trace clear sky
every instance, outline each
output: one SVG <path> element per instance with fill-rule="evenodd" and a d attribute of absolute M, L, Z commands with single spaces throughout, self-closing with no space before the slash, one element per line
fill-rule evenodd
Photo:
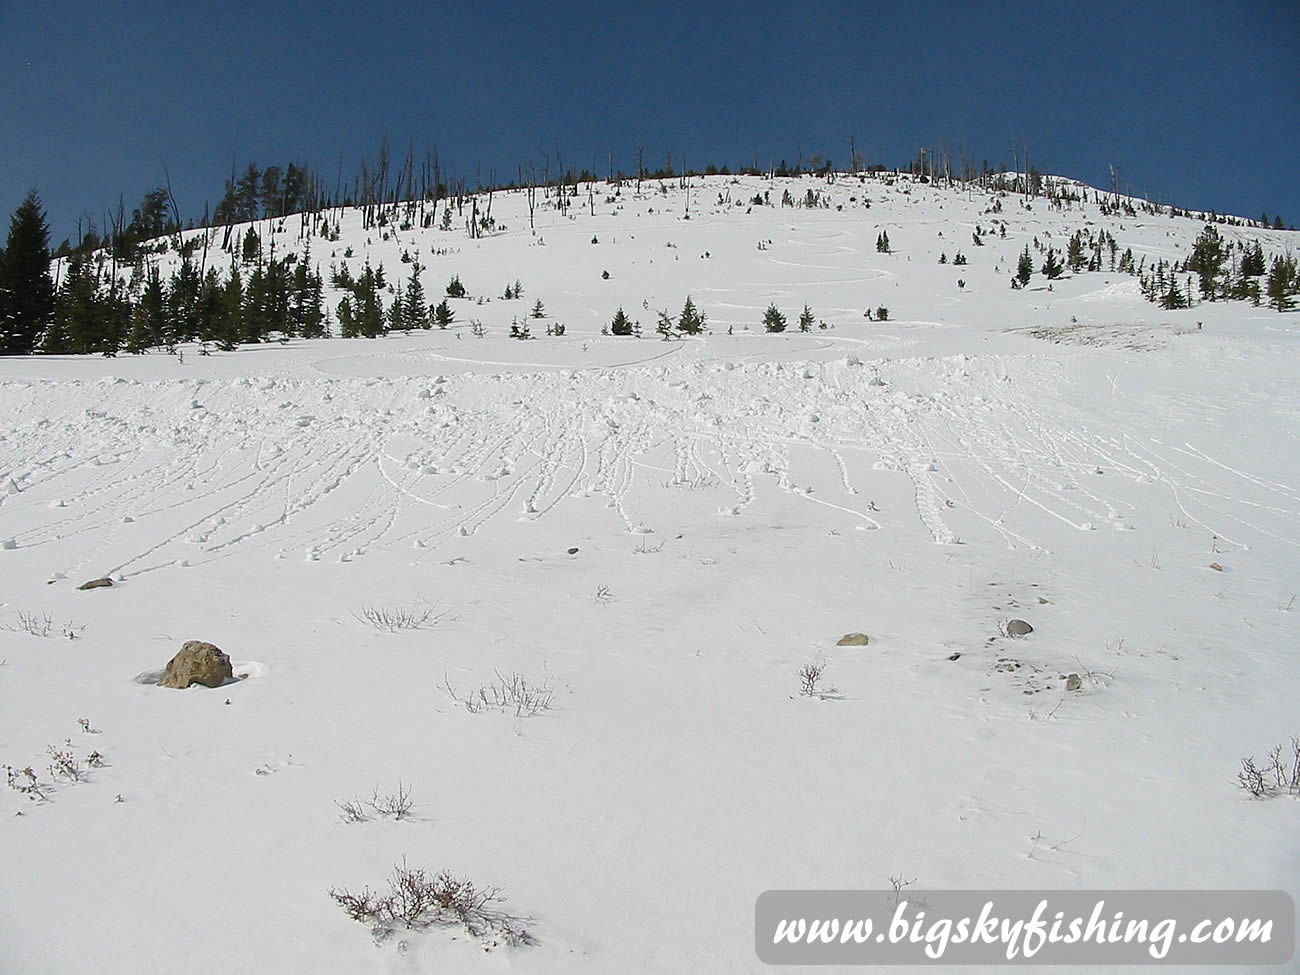
<path fill-rule="evenodd" d="M 671 157 L 675 166 L 768 164 L 818 154 L 847 166 L 850 135 L 868 161 L 900 166 L 940 139 L 979 162 L 1010 165 L 1012 143 L 1022 141 L 1036 167 L 1108 187 L 1111 163 L 1135 192 L 1193 208 L 1257 216 L 1264 211 L 1300 226 L 1300 10 L 1293 0 L 1098 0 L 1092 3 L 823 0 L 628 4 L 587 2 L 251 2 L 0 0 L 0 210 L 7 217 L 30 186 L 37 188 L 48 212 L 53 243 L 75 235 L 79 216 L 96 221 L 123 196 L 127 213 L 169 173 L 184 218 L 197 217 L 219 198 L 232 163 L 314 165 L 330 185 L 341 164 L 345 179 L 388 137 L 396 162 L 412 142 L 419 158 L 432 148 L 462 176 L 508 174 L 548 152 L 576 168 L 634 170 L 640 145 L 652 170 Z"/>

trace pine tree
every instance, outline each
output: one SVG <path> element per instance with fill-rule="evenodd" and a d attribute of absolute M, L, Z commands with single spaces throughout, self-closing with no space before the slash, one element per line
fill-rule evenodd
<path fill-rule="evenodd" d="M 1085 261 L 1082 238 L 1080 233 L 1076 232 L 1071 238 L 1068 245 L 1066 261 L 1071 271 L 1076 274 L 1083 268 Z"/>
<path fill-rule="evenodd" d="M 430 328 L 429 305 L 420 278 L 423 268 L 417 258 L 413 263 L 411 275 L 402 302 L 402 320 L 404 329 L 419 329 L 426 330 Z"/>
<path fill-rule="evenodd" d="M 541 319 L 546 317 L 544 306 L 542 301 L 538 298 L 533 307 L 531 313 L 531 317 L 535 319 Z"/>
<path fill-rule="evenodd" d="M 262 266 L 255 266 L 250 274 L 245 292 L 242 319 L 243 330 L 239 337 L 240 342 L 260 343 L 270 330 L 268 316 L 268 288 L 267 277 Z"/>
<path fill-rule="evenodd" d="M 1260 242 L 1256 241 L 1253 248 L 1247 250 L 1241 260 L 1241 273 L 1243 277 L 1263 277 L 1267 272 L 1267 266 L 1264 254 Z"/>
<path fill-rule="evenodd" d="M 658 311 L 658 321 L 655 330 L 666 340 L 671 338 L 675 325 L 674 321 L 671 315 L 666 311 Z"/>
<path fill-rule="evenodd" d="M 137 355 L 161 344 L 166 315 L 165 292 L 157 266 L 150 266 L 142 292 L 133 310 L 131 326 L 126 342 L 126 350 Z"/>
<path fill-rule="evenodd" d="M 336 314 L 340 324 L 340 335 L 344 338 L 356 337 L 360 335 L 352 297 L 346 294 L 339 302 L 336 309 Z"/>
<path fill-rule="evenodd" d="M 762 323 L 766 331 L 772 333 L 783 332 L 787 326 L 787 321 L 786 317 L 777 307 L 775 303 L 771 303 L 766 310 L 762 319 Z"/>
<path fill-rule="evenodd" d="M 1160 297 L 1160 306 L 1169 310 L 1182 309 L 1188 307 L 1188 300 L 1179 287 L 1176 275 L 1170 274 L 1167 285 Z"/>
<path fill-rule="evenodd" d="M 1199 278 L 1199 285 L 1202 299 L 1213 300 L 1218 296 L 1218 279 L 1222 271 L 1222 266 L 1228 256 L 1226 245 L 1215 227 L 1207 225 L 1198 237 L 1186 262 L 1186 270 L 1195 272 Z"/>
<path fill-rule="evenodd" d="M 806 303 L 799 319 L 799 332 L 810 332 L 815 324 L 815 317 L 809 306 Z"/>
<path fill-rule="evenodd" d="M 887 232 L 882 231 L 877 240 L 876 245 L 877 251 L 881 253 L 891 253 L 891 244 Z"/>
<path fill-rule="evenodd" d="M 1266 290 L 1270 306 L 1281 312 L 1289 311 L 1295 308 L 1297 294 L 1300 290 L 1300 275 L 1295 257 L 1288 256 L 1275 258 L 1270 269 L 1266 285 Z"/>
<path fill-rule="evenodd" d="M 1049 248 L 1042 267 L 1042 272 L 1049 280 L 1053 280 L 1059 277 L 1065 269 L 1058 259 L 1055 254 L 1054 249 Z"/>
<path fill-rule="evenodd" d="M 51 354 L 85 354 L 100 351 L 108 325 L 108 304 L 100 290 L 100 271 L 86 255 L 77 255 L 72 260 L 55 300 L 54 323 L 46 335 L 42 347 L 43 352 Z"/>
<path fill-rule="evenodd" d="M 0 355 L 24 355 L 34 352 L 42 333 L 51 322 L 54 309 L 54 286 L 50 274 L 49 234 L 44 211 L 34 190 L 29 192 L 12 216 L 6 246 L 0 253 Z"/>
<path fill-rule="evenodd" d="M 241 250 L 242 258 L 245 263 L 253 263 L 259 259 L 261 251 L 261 243 L 259 235 L 253 226 L 249 226 L 243 239 Z"/>
<path fill-rule="evenodd" d="M 706 321 L 706 316 L 696 308 L 691 297 L 688 296 L 677 321 L 677 328 L 680 333 L 690 335 L 700 334 L 704 329 Z"/>
<path fill-rule="evenodd" d="M 1022 287 L 1026 286 L 1030 281 L 1033 271 L 1033 261 L 1029 250 L 1029 246 L 1027 243 L 1019 258 L 1017 266 L 1016 279 Z"/>
<path fill-rule="evenodd" d="M 168 334 L 163 337 L 169 348 L 180 342 L 191 341 L 198 336 L 198 305 L 201 287 L 200 276 L 188 253 L 182 255 L 182 263 L 170 279 L 168 287 Z"/>
<path fill-rule="evenodd" d="M 434 321 L 440 329 L 444 329 L 454 321 L 454 313 L 451 309 L 448 301 L 445 299 L 439 303 L 434 311 L 433 317 Z"/>
<path fill-rule="evenodd" d="M 308 268 L 309 251 L 295 266 L 293 278 L 291 316 L 293 330 L 304 338 L 316 338 L 322 335 L 323 314 L 321 304 L 321 289 L 318 275 L 313 274 Z"/>
<path fill-rule="evenodd" d="M 611 334 L 621 336 L 631 335 L 633 332 L 633 326 L 620 305 L 609 327 Z"/>
<path fill-rule="evenodd" d="M 363 336 L 371 338 L 384 334 L 384 311 L 379 291 L 382 286 L 382 267 L 378 273 L 367 261 L 362 274 L 357 282 L 355 294 L 357 302 L 356 312 L 358 333 Z"/>

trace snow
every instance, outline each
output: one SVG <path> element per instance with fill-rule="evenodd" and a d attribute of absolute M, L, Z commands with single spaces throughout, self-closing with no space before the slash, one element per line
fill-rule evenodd
<path fill-rule="evenodd" d="M 1252 799 L 1235 782 L 1239 763 L 1297 735 L 1300 399 L 1295 382 L 1300 316 L 1222 302 L 1169 313 L 1141 300 L 1132 278 L 1105 270 L 1009 289 L 1017 255 L 1035 235 L 1061 252 L 1074 229 L 1107 229 L 1135 253 L 1181 260 L 1203 225 L 1187 218 L 1103 216 L 1095 204 L 985 212 L 991 197 L 898 181 L 693 179 L 689 210 L 675 181 L 574 199 L 569 217 L 539 206 L 534 237 L 522 195 L 496 194 L 493 212 L 509 229 L 474 241 L 462 231 L 365 231 L 349 212 L 338 243 L 312 242 L 313 261 L 384 264 L 390 283 L 405 284 L 404 248 L 421 248 L 426 293 L 436 300 L 453 274 L 486 299 L 519 278 L 524 298 L 455 301 L 452 328 L 369 340 L 288 341 L 221 354 L 0 359 L 0 763 L 37 770 L 49 802 L 0 787 L 0 971 L 457 971 L 730 973 L 763 970 L 753 950 L 753 901 L 771 888 L 887 888 L 893 874 L 932 888 L 1299 888 L 1294 798 Z M 537 944 L 486 947 L 460 928 L 398 933 L 379 944 L 330 900 L 330 888 L 380 887 L 401 860 L 499 886 Z M 188 638 L 220 645 L 243 678 L 219 689 L 165 690 L 146 682 Z M 452 698 L 515 673 L 554 692 L 549 711 L 472 713 Z M 338 803 L 410 786 L 412 816 L 344 823 Z M 707 336 L 663 343 L 653 331 L 658 308 L 676 315 L 689 293 L 708 318 Z M 566 335 L 511 341 L 507 328 L 540 298 Z M 795 322 L 805 302 L 829 329 L 764 335 L 758 320 L 772 300 Z M 106 757 L 78 783 L 51 779 L 47 746 Z M 829 195 L 827 209 L 734 205 L 784 187 Z M 367 610 L 438 617 L 393 633 L 365 621 Z M 643 326 L 641 340 L 599 334 L 620 305 Z M 1223 227 L 1224 236 L 1282 248 L 1294 235 Z M 823 697 L 799 695 L 799 668 L 824 663 Z M 1002 636 L 1011 617 L 1034 625 L 1025 638 Z M 20 621 L 49 617 L 49 636 L 26 633 Z M 276 248 L 295 246 L 297 220 L 287 220 Z M 860 629 L 868 647 L 834 646 Z M 113 588 L 75 588 L 107 574 Z M 895 253 L 874 250 L 886 229 Z"/>

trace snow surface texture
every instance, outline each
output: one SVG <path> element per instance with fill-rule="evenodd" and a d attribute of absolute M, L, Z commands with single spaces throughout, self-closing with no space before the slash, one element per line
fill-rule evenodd
<path fill-rule="evenodd" d="M 987 196 L 907 183 L 693 179 L 689 221 L 678 184 L 596 189 L 594 217 L 580 196 L 566 217 L 543 206 L 532 236 L 522 195 L 496 194 L 493 213 L 510 229 L 473 241 L 462 232 L 366 230 L 348 213 L 338 243 L 313 242 L 313 261 L 385 264 L 390 283 L 405 284 L 402 249 L 419 248 L 431 299 L 454 274 L 485 298 L 520 279 L 523 300 L 455 301 L 452 328 L 375 340 L 299 341 L 226 353 L 0 361 L 0 764 L 35 769 L 47 802 L 0 785 L 0 969 L 7 972 L 456 971 L 723 973 L 763 970 L 752 949 L 754 898 L 769 888 L 888 888 L 891 875 L 956 888 L 1300 888 L 1295 799 L 1252 800 L 1235 781 L 1240 761 L 1299 734 L 1300 392 L 1295 384 L 1300 316 L 1225 303 L 1166 313 L 1140 299 L 1133 277 L 1100 271 L 1009 289 L 1016 256 L 1035 235 L 1061 251 L 1074 229 L 1106 229 L 1137 255 L 1182 260 L 1202 225 L 1186 218 L 1102 216 L 1092 202 L 1057 212 L 1008 194 L 994 216 Z M 533 947 L 494 946 L 456 926 L 397 932 L 377 944 L 327 896 L 330 889 L 380 888 L 401 861 L 504 889 L 500 910 L 531 932 Z M 162 690 L 147 682 L 189 638 L 217 643 L 244 678 L 219 689 Z M 657 308 L 676 314 L 688 293 L 710 320 L 706 337 L 664 343 L 653 333 Z M 565 335 L 514 342 L 507 328 L 540 298 Z M 827 195 L 830 209 L 735 206 L 772 187 Z M 643 326 L 642 340 L 598 334 L 620 305 Z M 410 789 L 408 814 L 382 816 L 363 801 Z M 46 770 L 69 738 L 82 781 Z M 762 334 L 760 315 L 775 301 L 793 330 Z M 1276 251 L 1290 235 L 1220 228 L 1230 241 L 1258 237 Z M 801 694 L 801 667 L 824 666 L 817 695 Z M 793 332 L 804 302 L 829 328 Z M 359 798 L 365 820 L 347 823 L 339 805 Z M 867 647 L 834 646 L 850 630 L 870 634 Z M 1004 636 L 1009 618 L 1029 620 L 1032 635 Z M 107 574 L 115 586 L 79 592 L 76 585 Z M 518 707 L 519 678 L 543 697 Z M 276 247 L 295 246 L 291 218 Z"/>

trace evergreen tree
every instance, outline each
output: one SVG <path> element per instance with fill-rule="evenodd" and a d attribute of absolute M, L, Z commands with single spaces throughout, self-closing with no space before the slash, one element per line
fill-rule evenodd
<path fill-rule="evenodd" d="M 786 316 L 778 309 L 775 303 L 771 303 L 766 310 L 762 319 L 762 323 L 766 331 L 772 333 L 783 332 L 787 326 Z"/>
<path fill-rule="evenodd" d="M 402 301 L 402 313 L 403 329 L 429 329 L 431 326 L 429 314 L 429 305 L 420 278 L 423 268 L 417 259 L 413 262 L 412 271 Z"/>
<path fill-rule="evenodd" d="M 38 340 L 51 321 L 54 309 L 54 286 L 50 274 L 49 234 L 44 211 L 34 190 L 29 192 L 12 216 L 6 246 L 0 253 L 0 355 L 25 355 L 35 351 Z"/>
<path fill-rule="evenodd" d="M 232 266 L 230 275 L 222 291 L 219 317 L 214 332 L 214 338 L 221 350 L 231 351 L 237 348 L 244 334 L 244 293 L 242 277 L 237 266 Z"/>
<path fill-rule="evenodd" d="M 196 313 L 197 323 L 197 336 L 204 346 L 200 354 L 209 354 L 205 345 L 214 339 L 222 321 L 224 287 L 216 268 L 209 268 L 202 279 Z"/>
<path fill-rule="evenodd" d="M 620 306 L 610 324 L 610 331 L 613 335 L 624 336 L 631 335 L 633 331 L 632 323 L 628 318 Z"/>
<path fill-rule="evenodd" d="M 877 240 L 876 245 L 877 251 L 883 253 L 891 253 L 891 244 L 887 232 L 882 231 Z"/>
<path fill-rule="evenodd" d="M 106 308 L 99 293 L 99 273 L 91 258 L 84 255 L 77 255 L 71 260 L 55 300 L 53 325 L 46 333 L 41 350 L 48 354 L 84 354 L 96 351 L 106 326 Z"/>
<path fill-rule="evenodd" d="M 1189 303 L 1187 298 L 1179 287 L 1177 277 L 1171 273 L 1168 279 L 1168 283 L 1160 297 L 1160 306 L 1171 311 L 1188 307 Z"/>
<path fill-rule="evenodd" d="M 1300 293 L 1300 276 L 1298 272 L 1296 258 L 1291 256 L 1274 258 L 1267 281 L 1266 288 L 1270 306 L 1281 312 L 1289 311 L 1295 308 L 1297 293 Z"/>
<path fill-rule="evenodd" d="M 675 324 L 671 315 L 666 311 L 658 311 L 658 322 L 655 330 L 666 340 L 670 339 L 675 328 Z"/>
<path fill-rule="evenodd" d="M 1085 263 L 1082 239 L 1080 233 L 1076 232 L 1071 238 L 1068 245 L 1066 261 L 1071 271 L 1076 274 L 1080 272 Z"/>
<path fill-rule="evenodd" d="M 129 296 L 119 282 L 115 280 L 110 283 L 108 291 L 102 298 L 102 319 L 103 326 L 91 351 L 96 352 L 107 357 L 115 357 L 122 345 L 130 328 L 132 307 Z"/>
<path fill-rule="evenodd" d="M 444 329 L 454 321 L 454 314 L 447 300 L 443 299 L 437 306 L 434 311 L 433 317 L 434 321 L 440 329 Z"/>
<path fill-rule="evenodd" d="M 1015 277 L 1022 287 L 1026 286 L 1030 280 L 1034 269 L 1032 257 L 1031 257 L 1028 243 L 1024 249 L 1018 260 L 1017 269 Z"/>
<path fill-rule="evenodd" d="M 815 317 L 809 306 L 806 303 L 798 321 L 800 332 L 810 332 L 815 324 Z"/>
<path fill-rule="evenodd" d="M 263 267 L 259 265 L 254 267 L 248 279 L 242 312 L 242 331 L 239 336 L 239 342 L 260 343 L 270 330 L 269 313 L 269 284 Z"/>
<path fill-rule="evenodd" d="M 149 267 L 142 292 L 133 310 L 131 325 L 126 341 L 126 350 L 137 355 L 162 343 L 163 330 L 165 325 L 166 308 L 165 293 L 157 265 Z"/>
<path fill-rule="evenodd" d="M 336 312 L 340 327 L 340 335 L 344 338 L 356 337 L 360 334 L 352 297 L 346 294 L 337 305 Z"/>
<path fill-rule="evenodd" d="M 700 334 L 704 329 L 706 321 L 706 316 L 696 308 L 691 297 L 688 296 L 677 321 L 677 328 L 680 333 L 690 335 Z"/>
<path fill-rule="evenodd" d="M 1053 280 L 1059 277 L 1065 269 L 1058 259 L 1055 254 L 1054 249 L 1049 248 L 1042 267 L 1042 272 L 1049 280 Z"/>
<path fill-rule="evenodd" d="M 282 171 L 279 166 L 271 165 L 262 172 L 259 192 L 265 217 L 278 217 L 284 215 Z"/>
<path fill-rule="evenodd" d="M 1228 256 L 1227 246 L 1214 226 L 1207 225 L 1198 237 L 1186 262 L 1186 270 L 1194 272 L 1198 275 L 1202 299 L 1213 300 L 1218 296 L 1218 279 L 1222 271 L 1222 267 Z"/>
<path fill-rule="evenodd" d="M 308 263 L 310 255 L 309 250 L 301 260 L 296 263 L 293 276 L 291 317 L 293 331 L 304 338 L 317 338 L 323 335 L 322 285 L 319 274 L 310 272 Z"/>
<path fill-rule="evenodd" d="M 257 166 L 250 162 L 245 172 L 239 179 L 234 189 L 235 209 L 235 220 L 242 222 L 247 222 L 257 220 L 259 215 L 259 193 L 261 186 L 261 176 Z"/>
<path fill-rule="evenodd" d="M 188 254 L 183 254 L 181 264 L 170 280 L 168 291 L 168 328 L 164 340 L 169 348 L 177 343 L 194 340 L 199 335 L 199 300 L 202 282 L 198 271 Z"/>
<path fill-rule="evenodd" d="M 358 334 L 370 338 L 384 334 L 384 319 L 382 302 L 379 293 L 382 283 L 382 273 L 375 271 L 367 261 L 362 274 L 357 283 L 355 293 L 357 303 L 356 310 Z"/>
<path fill-rule="evenodd" d="M 1241 276 L 1246 277 L 1263 277 L 1267 272 L 1267 266 L 1261 244 L 1257 240 L 1252 248 L 1246 250 L 1241 262 Z"/>
<path fill-rule="evenodd" d="M 546 317 L 544 306 L 542 301 L 538 298 L 533 307 L 531 313 L 531 317 L 535 319 L 541 319 Z"/>

